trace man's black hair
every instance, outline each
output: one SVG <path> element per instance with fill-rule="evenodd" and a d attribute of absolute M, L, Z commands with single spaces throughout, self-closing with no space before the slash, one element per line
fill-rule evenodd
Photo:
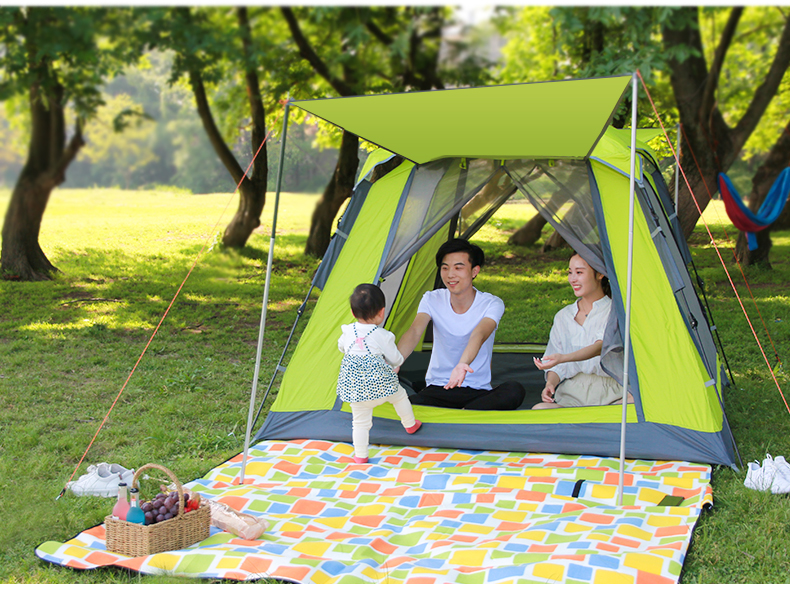
<path fill-rule="evenodd" d="M 367 321 L 372 319 L 380 310 L 386 306 L 386 299 L 381 289 L 377 286 L 373 284 L 360 284 L 355 289 L 350 298 L 350 304 L 353 315 L 358 319 Z"/>
<path fill-rule="evenodd" d="M 441 267 L 443 258 L 448 254 L 459 252 L 463 252 L 467 254 L 472 268 L 477 266 L 482 267 L 485 259 L 483 250 L 478 246 L 470 243 L 468 240 L 460 238 L 454 238 L 441 245 L 436 254 L 436 261 L 437 267 Z"/>

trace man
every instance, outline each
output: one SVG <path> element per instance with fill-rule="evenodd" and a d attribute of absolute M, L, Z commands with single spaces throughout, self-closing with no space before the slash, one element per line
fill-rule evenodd
<path fill-rule="evenodd" d="M 491 359 L 496 328 L 504 312 L 504 302 L 494 295 L 477 290 L 472 284 L 484 262 L 484 253 L 479 247 L 461 239 L 453 239 L 443 244 L 437 252 L 436 259 L 445 288 L 425 293 L 420 303 L 414 322 L 398 343 L 398 348 L 405 360 L 410 355 L 422 336 L 429 322 L 433 321 L 433 346 L 424 389 L 410 398 L 413 404 L 462 409 L 491 410 L 507 410 L 518 409 L 526 393 L 519 383 L 507 382 L 495 388 L 491 387 Z"/>

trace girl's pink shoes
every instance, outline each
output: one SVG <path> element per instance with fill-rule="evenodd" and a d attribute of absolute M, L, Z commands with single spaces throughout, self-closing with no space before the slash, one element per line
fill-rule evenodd
<path fill-rule="evenodd" d="M 416 433 L 420 429 L 422 425 L 421 421 L 417 420 L 414 425 L 410 427 L 405 429 L 407 433 L 412 434 Z M 354 456 L 353 459 L 355 464 L 364 464 L 368 463 L 368 457 L 363 458 Z"/>

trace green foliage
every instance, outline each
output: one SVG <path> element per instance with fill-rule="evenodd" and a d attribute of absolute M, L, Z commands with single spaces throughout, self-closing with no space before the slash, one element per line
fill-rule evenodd
<path fill-rule="evenodd" d="M 504 64 L 500 76 L 502 82 L 516 82 L 606 76 L 639 70 L 648 87 L 664 126 L 671 131 L 678 120 L 675 97 L 669 82 L 669 60 L 682 62 L 697 50 L 682 44 L 664 47 L 660 32 L 662 27 L 678 29 L 693 23 L 694 9 L 667 6 L 559 7 L 526 7 L 500 14 L 497 21 L 508 42 L 503 50 Z M 774 55 L 787 17 L 780 7 L 746 7 L 724 63 L 716 100 L 726 120 L 734 126 L 746 110 L 754 95 L 757 82 L 765 76 L 772 62 L 765 57 Z M 790 74 L 786 73 L 782 86 L 744 148 L 744 159 L 768 152 L 787 123 L 787 114 L 790 109 Z M 728 7 L 705 7 L 699 9 L 700 32 L 707 62 L 711 63 L 722 31 L 732 9 Z M 659 124 L 640 84 L 639 89 L 639 126 L 656 128 Z M 618 108 L 615 121 L 625 122 L 630 117 L 630 105 L 625 103 Z M 665 147 L 659 151 L 661 158 L 670 154 Z"/>
<path fill-rule="evenodd" d="M 78 160 L 104 165 L 104 172 L 94 171 L 100 185 L 113 186 L 119 185 L 128 188 L 145 182 L 135 174 L 143 172 L 158 158 L 153 148 L 156 138 L 153 134 L 155 125 L 150 116 L 145 117 L 140 106 L 132 101 L 130 97 L 124 94 L 119 94 L 106 100 L 97 111 L 96 117 L 89 121 L 83 133 L 87 144 L 78 156 Z"/>
<path fill-rule="evenodd" d="M 739 22 L 733 42 L 727 54 L 725 64 L 725 75 L 721 77 L 717 96 L 724 118 L 730 126 L 735 126 L 746 111 L 755 93 L 757 84 L 766 76 L 771 65 L 770 57 L 774 56 L 787 18 L 786 10 L 776 6 L 748 6 Z M 743 149 L 743 156 L 746 160 L 769 151 L 787 124 L 790 111 L 790 72 L 786 72 L 779 91 L 774 97 L 756 130 L 752 134 Z M 710 64 L 716 47 L 715 41 L 726 23 L 729 11 L 725 9 L 703 8 L 700 13 L 700 33 L 705 42 L 706 58 Z"/>
<path fill-rule="evenodd" d="M 560 50 L 555 41 L 556 33 L 554 24 L 551 19 L 549 7 L 529 6 L 517 11 L 511 7 L 497 16 L 496 21 L 502 35 L 508 40 L 502 51 L 505 65 L 498 74 L 500 81 L 507 84 L 534 81 L 552 80 L 558 78 L 559 70 Z"/>
<path fill-rule="evenodd" d="M 54 7 L 16 8 L 2 7 L 0 14 L 0 101 L 21 94 L 27 94 L 33 85 L 38 85 L 49 94 L 59 85 L 63 87 L 66 100 L 71 102 L 77 115 L 85 119 L 92 116 L 103 102 L 100 89 L 105 77 L 115 74 L 137 57 L 141 48 L 133 39 L 131 9 L 109 9 L 89 7 Z"/>
<path fill-rule="evenodd" d="M 677 119 L 672 92 L 668 85 L 667 64 L 668 57 L 662 46 L 659 30 L 662 24 L 675 18 L 674 9 L 663 7 L 562 7 L 527 7 L 516 13 L 517 25 L 511 26 L 508 20 L 499 17 L 500 28 L 508 40 L 503 52 L 505 64 L 501 75 L 505 82 L 518 82 L 573 78 L 583 78 L 618 75 L 639 70 L 650 90 L 665 125 L 672 127 Z M 648 127 L 657 126 L 648 100 L 640 84 L 639 89 L 639 108 L 640 126 Z M 630 119 L 630 104 L 624 103 L 618 107 L 615 120 L 622 123 Z"/>

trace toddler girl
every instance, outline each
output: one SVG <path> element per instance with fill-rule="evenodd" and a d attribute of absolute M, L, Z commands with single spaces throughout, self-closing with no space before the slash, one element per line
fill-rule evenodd
<path fill-rule="evenodd" d="M 371 284 L 362 284 L 356 287 L 350 298 L 351 310 L 358 322 L 341 326 L 342 334 L 338 341 L 338 349 L 345 354 L 341 364 L 337 387 L 337 393 L 341 400 L 349 403 L 352 413 L 352 437 L 355 453 L 354 462 L 367 464 L 369 431 L 372 426 L 373 408 L 386 402 L 392 403 L 407 433 L 412 434 L 418 431 L 422 423 L 415 419 L 407 393 L 399 384 L 396 372 L 404 360 L 395 343 L 395 335 L 380 327 L 384 320 L 386 303 L 384 294 L 378 286 Z"/>

